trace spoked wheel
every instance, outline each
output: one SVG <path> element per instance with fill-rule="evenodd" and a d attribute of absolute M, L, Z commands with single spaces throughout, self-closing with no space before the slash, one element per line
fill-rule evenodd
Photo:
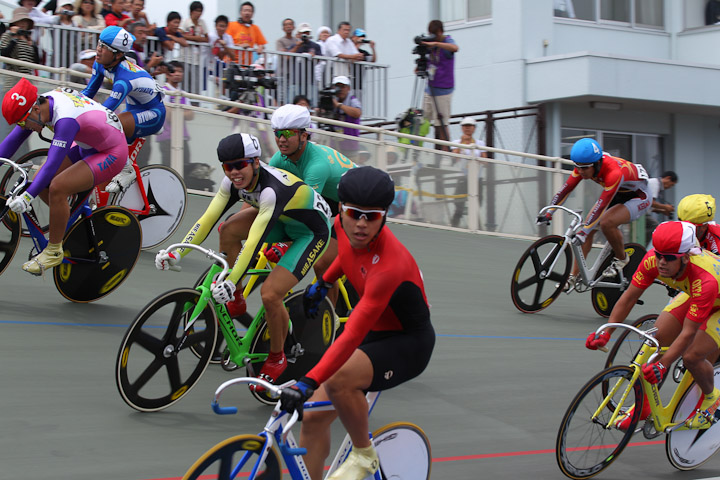
<path fill-rule="evenodd" d="M 138 221 L 130 211 L 121 207 L 99 207 L 91 215 L 75 223 L 66 234 L 63 243 L 65 261 L 53 270 L 55 284 L 60 293 L 71 301 L 85 303 L 94 301 L 106 296 L 122 284 L 134 267 L 139 256 L 142 235 Z"/>
<path fill-rule="evenodd" d="M 239 435 L 225 440 L 217 444 L 200 457 L 184 476 L 182 480 L 199 480 L 209 478 L 220 480 L 229 480 L 248 477 L 262 456 L 266 439 L 256 435 Z M 282 475 L 280 462 L 277 452 L 272 448 L 267 451 L 267 455 L 262 463 L 258 465 L 257 474 L 254 478 L 261 478 L 265 480 L 280 480 Z"/>
<path fill-rule="evenodd" d="M 521 311 L 525 313 L 534 313 L 544 309 L 552 303 L 562 291 L 569 276 L 572 263 L 572 254 L 569 246 L 564 245 L 564 237 L 552 235 L 540 239 L 534 243 L 524 252 L 515 268 L 511 284 L 511 295 L 514 305 Z M 554 261 L 555 263 L 553 270 L 549 271 Z"/>
<path fill-rule="evenodd" d="M 288 365 L 284 373 L 276 380 L 275 384 L 280 384 L 292 379 L 298 380 L 317 364 L 321 357 L 334 341 L 335 337 L 335 315 L 330 301 L 325 298 L 319 308 L 318 315 L 314 318 L 305 318 L 302 302 L 303 291 L 299 291 L 289 296 L 284 300 L 294 329 L 288 334 L 285 344 L 285 349 Z M 265 319 L 263 318 L 262 325 L 253 339 L 251 345 L 250 353 L 269 353 L 270 336 Z M 251 393 L 259 401 L 268 405 L 275 405 L 278 400 L 272 398 L 264 392 L 257 392 L 251 388 Z M 260 372 L 264 361 L 251 364 L 253 372 L 248 369 L 247 376 L 257 376 Z"/>
<path fill-rule="evenodd" d="M 27 212 L 30 218 L 42 233 L 47 233 L 49 230 L 49 206 L 39 198 L 32 201 L 32 209 Z M 16 181 L 21 178 L 20 173 L 16 172 L 11 168 L 8 168 L 0 180 L 0 195 L 8 195 L 15 185 Z M 47 159 L 48 149 L 39 149 L 27 153 L 18 159 L 15 163 L 22 164 L 30 162 L 37 166 L 41 166 Z M 21 225 L 22 229 L 22 236 L 26 237 L 30 236 L 29 232 L 25 225 Z"/>
<path fill-rule="evenodd" d="M 669 432 L 666 438 L 666 454 L 671 464 L 681 470 L 692 470 L 704 464 L 720 447 L 720 409 L 715 414 L 715 419 L 719 421 L 707 429 L 699 430 L 677 430 Z M 701 394 L 700 389 L 694 382 L 682 397 L 672 417 L 672 422 L 678 422 L 687 419 L 695 409 Z M 714 370 L 715 388 L 720 388 L 720 365 L 715 365 Z"/>
<path fill-rule="evenodd" d="M 6 197 L 0 195 L 0 218 L 2 219 L 0 223 L 0 274 L 2 274 L 12 260 L 18 248 L 21 234 L 20 217 L 6 206 Z"/>
<path fill-rule="evenodd" d="M 190 391 L 208 366 L 215 343 L 217 323 L 215 313 L 211 305 L 207 305 L 199 314 L 183 342 L 185 324 L 200 299 L 200 292 L 192 289 L 176 289 L 159 296 L 147 305 L 130 326 L 122 341 L 116 363 L 116 383 L 121 396 L 128 405 L 140 411 L 157 411 L 172 405 Z M 195 352 L 202 352 L 200 359 Z"/>
<path fill-rule="evenodd" d="M 592 303 L 593 307 L 598 314 L 604 317 L 609 317 L 613 307 L 626 288 L 592 288 Z M 630 280 L 635 272 L 646 252 L 645 248 L 641 245 L 636 243 L 629 243 L 624 245 L 626 254 L 630 256 L 630 261 L 623 269 L 623 274 L 629 285 Z M 595 278 L 603 275 L 606 268 L 609 267 L 615 255 L 610 254 L 603 262 Z M 620 283 L 620 275 L 604 279 L 604 281 Z"/>
<path fill-rule="evenodd" d="M 556 460 L 562 472 L 571 479 L 587 479 L 599 473 L 610 465 L 620 454 L 628 443 L 639 420 L 642 408 L 634 408 L 629 430 L 622 431 L 613 426 L 607 427 L 611 417 L 620 404 L 620 399 L 629 387 L 633 390 L 621 406 L 621 411 L 625 411 L 636 403 L 640 406 L 643 398 L 640 382 L 630 385 L 634 370 L 627 366 L 615 366 L 601 372 L 591 379 L 580 391 L 572 401 L 561 423 L 556 443 Z M 599 409 L 606 396 L 605 391 L 612 391 L 612 397 L 605 407 Z"/>
<path fill-rule="evenodd" d="M 228 371 L 233 371 L 239 367 L 228 359 L 227 343 L 222 331 L 218 326 L 217 331 L 217 339 L 215 345 L 215 349 L 210 361 L 211 364 L 222 364 L 223 368 Z M 233 318 L 233 322 L 237 331 L 248 329 L 253 320 L 253 317 L 247 312 L 238 318 Z M 194 284 L 195 289 L 204 282 L 212 266 L 207 268 Z M 198 350 L 193 346 L 190 350 L 200 358 L 203 354 L 202 350 Z"/>
<path fill-rule="evenodd" d="M 380 462 L 380 468 L 382 472 L 382 478 L 392 479 L 401 478 L 424 480 L 428 480 L 430 476 L 432 458 L 430 444 L 424 431 L 419 427 L 411 423 L 399 422 L 384 426 L 373 433 L 373 444 L 376 449 Z"/>
<path fill-rule="evenodd" d="M 143 234 L 142 249 L 151 249 L 165 242 L 177 229 L 183 217 L 187 203 L 187 194 L 185 185 L 179 174 L 171 168 L 159 165 L 151 165 L 139 169 L 150 208 L 150 213 L 146 215 L 138 214 L 139 219 Z M 117 194 L 112 203 L 135 211 L 143 211 L 145 204 L 136 179 L 127 189 Z"/>

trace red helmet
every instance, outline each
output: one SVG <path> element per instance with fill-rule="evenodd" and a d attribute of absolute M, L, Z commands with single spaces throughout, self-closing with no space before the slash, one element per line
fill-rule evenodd
<path fill-rule="evenodd" d="M 683 254 L 689 252 L 696 244 L 695 228 L 693 224 L 687 222 L 677 221 L 662 222 L 655 230 L 652 235 L 652 240 L 655 251 L 661 254 Z"/>
<path fill-rule="evenodd" d="M 2 114 L 6 121 L 11 125 L 26 119 L 29 114 L 31 109 L 37 100 L 38 96 L 38 89 L 30 82 L 25 78 L 23 78 L 5 94 L 2 104 Z"/>

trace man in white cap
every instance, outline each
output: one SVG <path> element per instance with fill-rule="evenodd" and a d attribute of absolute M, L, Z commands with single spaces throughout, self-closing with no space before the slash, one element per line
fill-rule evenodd
<path fill-rule="evenodd" d="M 476 128 L 476 122 L 474 118 L 470 117 L 466 117 L 461 120 L 460 124 L 462 131 L 461 138 L 453 140 L 453 143 L 458 143 L 473 146 L 470 148 L 453 148 L 452 152 L 471 156 L 487 158 L 487 152 L 472 147 L 478 146 L 482 147 L 486 146 L 484 141 L 475 139 L 474 135 Z M 465 175 L 458 180 L 455 195 L 464 195 L 468 193 L 468 159 L 454 158 L 455 166 L 460 168 Z M 455 211 L 451 221 L 452 226 L 457 227 L 459 224 L 465 209 L 467 197 L 457 198 L 455 205 Z M 482 204 L 482 179 L 480 173 L 478 173 L 478 205 Z"/>
<path fill-rule="evenodd" d="M 322 26 L 318 28 L 316 33 L 317 39 L 317 43 L 320 45 L 324 56 L 325 54 L 325 45 L 326 41 L 332 34 L 330 27 L 326 26 Z"/>
<path fill-rule="evenodd" d="M 362 114 L 362 106 L 360 102 L 351 92 L 351 84 L 350 80 L 347 76 L 341 75 L 333 78 L 332 83 L 338 93 L 333 98 L 334 109 L 332 117 L 344 122 L 351 123 L 359 125 Z M 360 149 L 357 140 L 351 140 L 345 139 L 338 142 L 337 149 L 341 151 L 346 155 L 352 158 L 354 153 Z M 341 133 L 351 136 L 359 137 L 360 133 L 359 129 L 348 127 L 342 127 Z"/>
<path fill-rule="evenodd" d="M 88 74 L 92 74 L 92 67 L 96 57 L 96 50 L 92 49 L 88 49 L 80 52 L 78 59 L 78 62 L 71 64 L 69 68 L 71 70 L 70 77 L 71 82 L 87 85 L 89 78 L 84 77 L 77 75 L 73 75 L 73 72 L 79 72 Z"/>

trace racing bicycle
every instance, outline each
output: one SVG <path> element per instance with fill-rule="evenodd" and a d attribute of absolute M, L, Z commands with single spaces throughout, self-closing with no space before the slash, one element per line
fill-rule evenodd
<path fill-rule="evenodd" d="M 671 398 L 665 405 L 659 395 L 659 385 L 647 382 L 642 374 L 641 365 L 650 362 L 658 355 L 666 351 L 652 335 L 656 328 L 644 331 L 631 325 L 614 323 L 600 326 L 596 334 L 609 327 L 627 329 L 644 340 L 633 360 L 627 365 L 615 365 L 605 369 L 596 375 L 578 392 L 565 413 L 558 432 L 556 443 L 556 460 L 563 474 L 572 479 L 578 480 L 593 477 L 609 466 L 622 452 L 635 432 L 641 430 L 646 439 L 652 439 L 666 433 L 666 454 L 671 464 L 681 470 L 692 470 L 705 463 L 720 447 L 720 410 L 708 418 L 708 422 L 701 428 L 691 428 L 685 425 L 686 420 L 695 415 L 702 399 L 702 393 L 689 372 L 685 370 Z M 628 429 L 622 430 L 616 426 L 634 404 Z M 651 414 L 640 428 L 643 401 L 650 401 Z M 720 387 L 720 363 L 714 366 L 714 380 L 716 388 Z"/>
<path fill-rule="evenodd" d="M 139 411 L 158 411 L 173 405 L 192 389 L 206 369 L 216 350 L 218 324 L 226 345 L 225 363 L 245 366 L 248 376 L 254 376 L 259 373 L 269 352 L 270 339 L 264 307 L 260 308 L 242 337 L 224 304 L 216 303 L 211 292 L 213 281 L 221 282 L 229 272 L 228 263 L 223 256 L 201 246 L 185 243 L 178 243 L 167 247 L 168 251 L 183 248 L 198 250 L 215 261 L 201 284 L 193 288 L 174 289 L 157 297 L 144 307 L 128 329 L 120 345 L 115 368 L 116 383 L 121 396 L 128 405 Z M 285 346 L 288 367 L 278 379 L 279 383 L 301 377 L 315 365 L 335 339 L 335 316 L 329 300 L 324 299 L 315 318 L 305 318 L 302 297 L 303 291 L 286 296 L 284 302 L 291 318 Z M 277 402 L 266 392 L 251 390 L 252 395 L 262 403 L 273 405 Z M 272 271 L 268 269 L 249 269 L 248 275 L 267 275 Z"/>
<path fill-rule="evenodd" d="M 282 476 L 281 462 L 284 461 L 292 480 L 310 480 L 303 458 L 307 449 L 299 447 L 291 430 L 298 418 L 297 411 L 290 415 L 281 410 L 278 402 L 262 432 L 257 435 L 240 435 L 229 438 L 212 447 L 193 464 L 182 480 L 198 480 L 208 478 L 223 480 L 242 478 L 270 480 L 280 480 Z M 379 470 L 372 479 L 387 479 L 429 480 L 432 458 L 430 444 L 423 430 L 415 424 L 403 422 L 387 424 L 370 435 L 379 458 Z M 278 387 L 259 379 L 245 377 L 227 381 L 218 387 L 211 407 L 217 414 L 232 414 L 237 412 L 236 407 L 220 407 L 219 400 L 221 393 L 231 385 L 248 384 L 261 385 L 271 392 L 273 397 L 279 397 L 281 390 L 295 383 L 291 381 Z M 352 449 L 350 438 L 347 434 L 338 450 L 327 474 L 326 478 L 340 466 Z M 333 409 L 330 401 L 304 403 L 304 411 Z M 370 415 L 376 405 L 381 392 L 368 392 L 366 396 Z"/>
<path fill-rule="evenodd" d="M 91 201 L 97 208 L 109 205 L 117 205 L 132 211 L 137 217 L 143 230 L 142 249 L 152 249 L 163 243 L 175 232 L 183 218 L 187 203 L 187 193 L 183 179 L 174 169 L 160 165 L 150 165 L 140 168 L 135 161 L 146 140 L 147 139 L 138 137 L 129 147 L 129 157 L 133 162 L 135 177 L 131 184 L 116 193 L 105 192 L 100 186 L 93 187 Z M 44 148 L 31 151 L 20 158 L 16 163 L 23 164 L 31 162 L 38 167 L 47 160 L 48 149 Z M 38 203 L 31 214 L 43 232 L 47 232 L 49 216 L 48 206 Z M 18 173 L 9 168 L 0 179 L 0 194 L 8 191 L 17 179 Z M 27 229 L 23 229 L 23 236 L 29 236 Z"/>
<path fill-rule="evenodd" d="M 573 218 L 564 236 L 554 235 L 545 236 L 534 242 L 521 256 L 513 272 L 511 283 L 511 298 L 517 309 L 525 313 L 534 313 L 545 309 L 564 291 L 566 293 L 592 291 L 592 305 L 596 312 L 603 317 L 609 317 L 613 307 L 630 282 L 632 276 L 647 251 L 642 245 L 635 243 L 625 243 L 625 254 L 630 256 L 630 260 L 623 270 L 612 276 L 603 276 L 613 260 L 613 250 L 607 241 L 592 266 L 588 266 L 587 260 L 582 253 L 582 246 L 573 241 L 583 226 L 581 213 L 560 205 L 551 205 L 543 208 L 538 215 L 557 210 L 561 210 L 571 215 Z M 570 282 L 570 274 L 573 263 L 573 255 L 579 266 L 579 274 Z"/>
<path fill-rule="evenodd" d="M 127 277 L 134 267 L 140 253 L 142 234 L 138 220 L 129 210 L 118 206 L 105 207 L 94 210 L 87 203 L 91 190 L 74 196 L 70 206 L 70 216 L 63 242 L 64 258 L 62 263 L 53 269 L 53 278 L 58 291 L 68 300 L 85 303 L 100 299 L 115 290 Z M 25 190 L 33 163 L 18 164 L 9 160 L 0 158 L 0 164 L 8 165 L 17 176 L 16 184 L 10 188 L 9 197 L 0 196 L 0 274 L 8 266 L 19 247 L 21 235 L 20 217 L 6 206 L 6 199 L 14 198 Z M 28 260 L 46 248 L 48 241 L 31 210 L 21 214 L 33 243 Z M 41 199 L 35 199 L 32 208 L 41 203 Z"/>

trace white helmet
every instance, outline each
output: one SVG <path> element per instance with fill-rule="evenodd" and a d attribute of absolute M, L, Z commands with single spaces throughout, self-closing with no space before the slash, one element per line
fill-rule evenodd
<path fill-rule="evenodd" d="M 271 126 L 273 130 L 298 129 L 305 129 L 310 127 L 311 123 L 310 114 L 307 108 L 300 105 L 287 104 L 280 107 L 273 112 L 271 119 Z"/>

